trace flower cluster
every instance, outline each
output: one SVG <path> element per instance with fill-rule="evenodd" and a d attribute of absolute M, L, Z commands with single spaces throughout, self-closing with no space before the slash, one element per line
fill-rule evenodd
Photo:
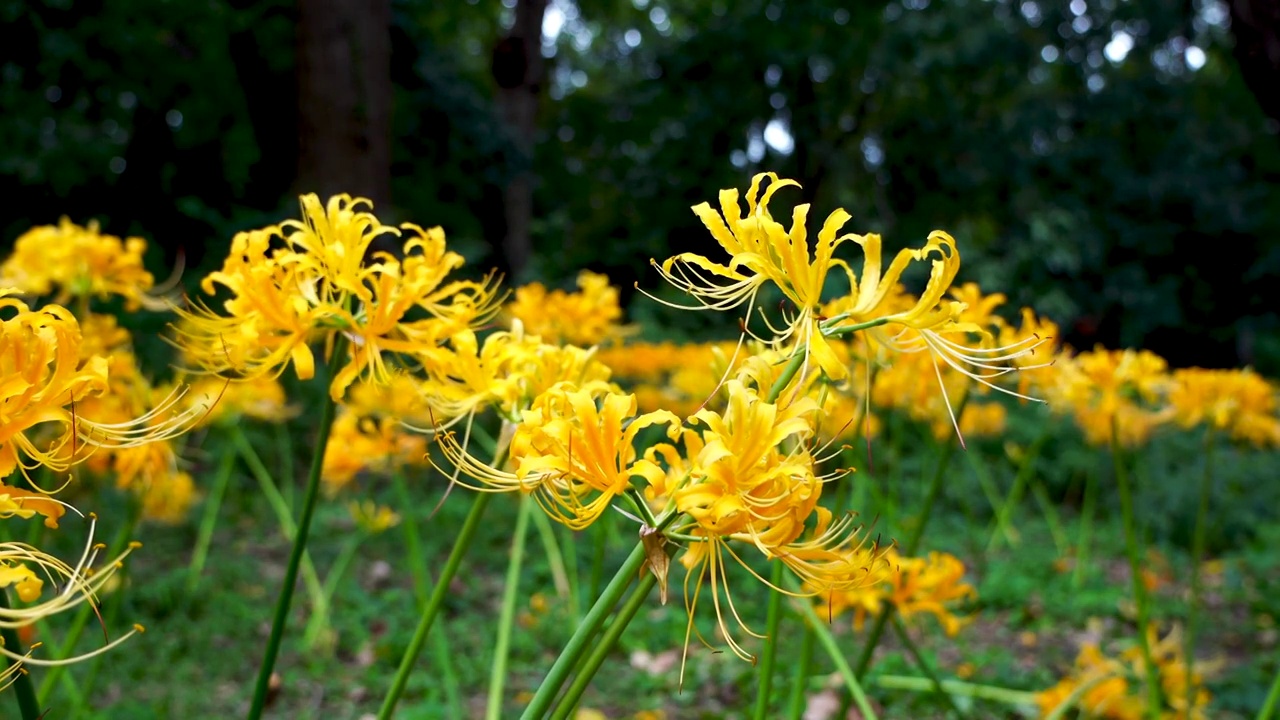
<path fill-rule="evenodd" d="M 826 593 L 820 598 L 830 618 L 834 618 L 846 610 L 852 610 L 854 628 L 861 631 L 867 618 L 878 616 L 889 604 L 906 622 L 920 614 L 933 615 L 948 636 L 955 636 L 965 623 L 965 618 L 954 614 L 955 606 L 977 597 L 973 585 L 963 582 L 965 567 L 959 559 L 949 553 L 933 552 L 925 557 L 903 557 L 891 548 L 884 556 L 884 568 L 880 571 L 881 582 L 849 590 Z"/>
<path fill-rule="evenodd" d="M 447 249 L 443 230 L 407 224 L 386 227 L 371 212 L 368 200 L 340 195 L 322 205 L 314 194 L 301 197 L 302 219 L 238 234 L 222 269 L 206 276 L 200 287 L 212 296 L 220 286 L 230 293 L 219 314 L 201 303 L 179 311 L 183 321 L 177 324 L 175 342 L 197 371 L 219 374 L 234 373 L 244 378 L 279 375 L 290 363 L 301 380 L 315 375 L 314 342 L 331 351 L 340 336 L 347 350 L 334 361 L 343 363 L 330 383 L 330 396 L 339 401 L 357 378 L 366 377 L 383 384 L 391 375 L 390 358 L 403 356 L 407 365 L 455 335 L 488 322 L 498 310 L 500 297 L 492 276 L 480 281 L 447 279 L 464 262 L 461 256 Z M 383 252 L 368 253 L 372 240 L 385 235 L 404 236 L 403 259 Z"/>
<path fill-rule="evenodd" d="M 0 429 L 0 519 L 6 522 L 43 517 L 44 525 L 55 529 L 71 506 L 55 496 L 71 482 L 56 480 L 50 488 L 41 483 L 81 462 L 114 464 L 116 473 L 133 481 L 151 471 L 150 448 L 164 446 L 208 413 L 215 398 L 204 396 L 194 402 L 179 389 L 158 399 L 134 386 L 132 356 L 117 345 L 128 336 L 103 318 L 89 318 L 83 327 L 67 309 L 52 303 L 36 310 L 12 296 L 12 290 L 0 290 Z M 0 627 L 24 628 L 85 603 L 96 605 L 96 595 L 113 577 L 135 545 L 120 550 L 116 557 L 102 564 L 98 559 L 103 547 L 92 540 L 97 519 L 90 515 L 89 538 L 80 559 L 70 565 L 26 542 L 0 543 L 0 591 L 12 587 L 22 605 L 0 609 Z M 10 660 L 4 681 L 13 681 L 22 664 L 53 665 L 76 662 L 112 648 L 142 628 L 138 628 L 98 650 L 78 657 L 50 660 L 33 657 L 34 646 L 25 654 L 0 646 L 0 653 Z M 107 287 L 96 274 L 116 266 L 105 262 L 81 278 L 84 288 Z M 49 598 L 43 588 L 46 577 L 58 587 Z"/>
<path fill-rule="evenodd" d="M 0 266 L 0 287 L 11 288 L 24 295 L 39 296 L 53 295 L 51 302 L 64 306 L 76 298 L 103 298 L 118 296 L 124 299 L 128 310 L 135 310 L 142 306 L 157 309 L 164 307 L 164 300 L 150 295 L 155 279 L 144 267 L 145 239 L 134 237 L 125 239 L 101 233 L 95 221 L 84 228 L 64 217 L 57 226 L 43 226 L 32 228 L 16 240 L 13 252 Z"/>
<path fill-rule="evenodd" d="M 549 343 L 562 343 L 587 347 L 620 338 L 626 330 L 620 324 L 622 316 L 618 289 L 611 286 L 607 276 L 583 270 L 577 278 L 578 292 L 572 293 L 557 289 L 549 291 L 540 283 L 535 282 L 516 289 L 513 300 L 505 310 L 506 315 L 521 322 L 527 332 Z"/>
<path fill-rule="evenodd" d="M 973 592 L 961 579 L 964 568 L 950 556 L 884 561 L 885 550 L 869 544 L 851 512 L 838 515 L 821 503 L 824 486 L 848 473 L 835 441 L 871 423 L 865 408 L 873 376 L 886 375 L 887 396 L 893 396 L 895 358 L 925 358 L 942 386 L 943 402 L 935 407 L 949 427 L 947 394 L 967 392 L 969 384 L 1023 396 L 1026 390 L 995 385 L 993 379 L 1043 362 L 1030 356 L 1050 339 L 1030 311 L 1017 329 L 991 314 L 1003 297 L 980 298 L 975 287 L 951 288 L 960 263 L 953 238 L 938 230 L 920 249 L 901 251 L 882 274 L 880 236 L 838 234 L 850 216 L 841 209 L 829 216 L 811 245 L 805 225 L 808 206 L 797 206 L 790 230 L 773 220 L 767 206 L 775 191 L 796 183 L 766 173 L 753 179 L 744 216 L 735 190 L 722 191 L 720 213 L 705 203 L 692 208 L 731 258 L 726 265 L 688 252 L 654 264 L 665 278 L 710 310 L 752 305 L 765 285 L 775 286 L 794 306 L 779 323 L 767 320 L 768 336 L 749 329 L 749 343 L 690 346 L 632 344 L 603 351 L 599 357 L 621 375 L 640 381 L 635 394 L 622 392 L 602 378 L 592 386 L 578 380 L 546 385 L 503 414 L 509 423 L 508 468 L 477 459 L 453 433 L 441 436 L 447 469 L 455 469 L 464 484 L 481 491 L 520 491 L 533 495 L 550 516 L 576 530 L 589 526 L 613 505 L 682 548 L 690 638 L 699 606 L 712 605 L 720 634 L 736 656 L 752 659 L 738 632 L 759 637 L 738 614 L 730 591 L 730 571 L 737 566 L 779 592 L 799 596 L 891 598 L 906 613 L 933 612 L 953 630 L 958 622 L 943 605 Z M 480 346 L 451 340 L 453 360 L 477 357 L 435 383 L 460 395 L 451 403 L 436 398 L 434 407 L 453 407 L 452 415 L 474 411 L 485 387 L 496 404 L 501 397 L 518 334 L 494 333 Z M 782 564 L 797 577 L 797 587 L 779 587 L 757 574 L 750 556 Z M 929 262 L 930 275 L 923 293 L 911 296 L 899 282 L 904 271 L 916 261 Z M 513 315 L 543 329 L 548 326 L 519 291 Z M 974 429 L 998 425 L 1004 416 L 977 407 L 964 421 Z M 859 245 L 865 256 L 861 275 L 835 252 L 845 245 Z M 835 299 L 825 297 L 830 272 L 842 274 L 851 292 Z M 919 386 L 919 366 L 911 365 L 911 399 Z M 884 406 L 914 406 L 914 402 L 893 397 Z M 429 374 L 447 362 L 425 363 Z"/>
<path fill-rule="evenodd" d="M 1154 666 L 1158 674 L 1161 707 L 1150 709 L 1143 689 L 1145 673 L 1141 649 L 1135 646 L 1125 650 L 1117 657 L 1106 657 L 1096 643 L 1084 643 L 1077 657 L 1073 671 L 1052 687 L 1036 694 L 1036 701 L 1042 717 L 1061 716 L 1058 709 L 1073 706 L 1079 710 L 1078 717 L 1101 720 L 1141 720 L 1148 717 L 1200 719 L 1209 717 L 1207 710 L 1211 697 L 1203 685 L 1203 670 L 1194 663 L 1188 667 L 1180 631 L 1176 626 L 1161 640 L 1153 627 L 1149 627 L 1147 633 Z"/>
<path fill-rule="evenodd" d="M 1280 419 L 1277 415 L 1277 389 L 1251 369 L 1219 370 L 1192 368 L 1169 371 L 1164 359 L 1147 350 L 1110 350 L 1098 348 L 1090 352 L 1064 355 L 1058 364 L 1058 381 L 1047 390 L 1054 407 L 1070 412 L 1090 444 L 1107 444 L 1114 430 L 1121 445 L 1133 447 L 1146 443 L 1160 426 L 1175 423 L 1184 429 L 1203 425 L 1242 443 L 1264 448 L 1280 446 Z"/>

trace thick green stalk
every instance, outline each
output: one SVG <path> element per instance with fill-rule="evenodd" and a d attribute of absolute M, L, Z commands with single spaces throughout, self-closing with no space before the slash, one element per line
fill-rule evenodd
<path fill-rule="evenodd" d="M 579 565 L 579 560 L 577 556 L 574 532 L 565 526 L 558 526 L 561 531 L 559 545 L 563 549 L 564 561 L 569 589 L 569 611 L 572 618 L 580 619 L 581 605 L 581 581 Z M 537 516 L 548 517 L 543 513 L 538 513 Z"/>
<path fill-rule="evenodd" d="M 1089 559 L 1093 520 L 1096 510 L 1098 487 L 1097 472 L 1090 470 L 1086 472 L 1084 492 L 1082 503 L 1080 533 L 1076 544 L 1075 561 L 1072 576 L 1072 589 L 1079 588 L 1083 582 Z"/>
<path fill-rule="evenodd" d="M 525 540 L 534 503 L 530 496 L 522 493 L 519 499 L 518 516 L 513 538 L 499 619 L 497 636 L 494 647 L 494 657 L 489 681 L 486 720 L 500 720 L 503 708 L 503 691 L 507 668 L 511 636 L 519 593 L 519 584 L 523 561 Z"/>
<path fill-rule="evenodd" d="M 857 674 L 852 669 L 833 635 L 818 617 L 811 604 L 801 599 L 797 604 L 809 625 L 835 665 L 862 716 L 863 720 L 879 720 L 859 682 Z"/>
<path fill-rule="evenodd" d="M 802 720 L 807 701 L 806 694 L 808 687 L 808 679 L 811 672 L 815 637 L 815 632 L 806 619 L 801 640 L 800 657 L 795 669 L 786 717 L 790 720 Z"/>
<path fill-rule="evenodd" d="M 427 638 L 434 620 L 441 608 L 453 578 L 456 574 L 475 534 L 493 493 L 481 492 L 476 494 L 471 508 L 455 540 L 454 545 L 423 612 L 413 636 L 401 659 L 399 667 L 377 716 L 378 720 L 390 720 L 407 684 L 408 678 Z"/>
<path fill-rule="evenodd" d="M 594 600 L 598 596 L 604 581 L 603 572 L 613 519 L 612 513 L 605 512 L 594 524 L 594 544 L 588 586 L 588 599 Z"/>
<path fill-rule="evenodd" d="M 193 595 L 198 585 L 208 554 L 217 521 L 217 517 L 231 477 L 237 453 L 224 449 L 220 458 L 209 495 L 206 500 L 194 550 L 189 564 L 186 591 L 188 596 Z"/>
<path fill-rule="evenodd" d="M 1021 501 L 1033 473 L 1036 461 L 1050 435 L 1051 423 L 1044 422 L 1040 433 L 1020 459 L 1011 490 L 998 510 L 996 518 L 996 527 L 993 531 L 987 547 L 988 553 L 998 549 L 1002 535 L 1012 547 L 1017 542 L 1017 531 L 1012 527 L 1011 518 Z"/>
<path fill-rule="evenodd" d="M 38 720 L 42 715 L 33 684 L 29 674 L 23 670 L 18 670 L 13 683 L 13 690 L 22 720 Z M 12 652 L 21 654 L 22 650 L 16 630 L 6 626 L 0 633 L 3 639 L 5 648 Z M 0 589 L 0 608 L 6 609 L 11 607 L 6 589 Z M 13 667 L 17 662 L 9 658 L 7 667 Z"/>
<path fill-rule="evenodd" d="M 1280 667 L 1278 667 L 1270 689 L 1262 707 L 1256 717 L 1256 720 L 1270 720 L 1275 710 L 1280 703 Z"/>
<path fill-rule="evenodd" d="M 1069 540 L 1053 503 L 1043 483 L 1034 478 L 1028 483 L 1046 520 L 1059 557 L 1065 557 L 1069 550 Z"/>
<path fill-rule="evenodd" d="M 522 720 L 540 720 L 546 716 L 563 684 L 586 650 L 589 643 L 645 563 L 645 550 L 642 543 L 637 543 L 633 550 L 597 599 L 560 654 L 522 715 Z"/>
<path fill-rule="evenodd" d="M 365 537 L 365 532 L 356 532 L 340 550 L 324 579 L 321 589 L 322 602 L 314 607 L 305 627 L 302 643 L 305 648 L 314 648 L 319 644 L 330 624 L 330 612 L 340 581 L 353 561 Z"/>
<path fill-rule="evenodd" d="M 600 639 L 595 645 L 590 655 L 584 660 L 580 669 L 551 716 L 552 720 L 568 720 L 581 697 L 608 655 L 644 603 L 656 583 L 656 576 L 648 571 L 641 579 L 637 587 L 618 611 Z"/>
<path fill-rule="evenodd" d="M 1212 473 L 1214 442 L 1212 425 L 1206 429 L 1204 442 L 1205 448 L 1203 471 L 1199 489 L 1197 511 L 1193 533 L 1190 584 L 1190 594 L 1184 650 L 1185 663 L 1186 707 L 1194 707 L 1196 688 L 1192 681 L 1196 635 L 1202 590 L 1201 579 L 1201 566 L 1206 550 L 1206 530 L 1212 481 Z"/>
<path fill-rule="evenodd" d="M 392 472 L 393 483 L 402 511 L 402 526 L 418 612 L 422 612 L 428 602 L 431 589 L 431 582 L 422 550 L 415 503 L 406 483 L 402 467 L 397 463 Z M 430 635 L 434 657 L 441 675 L 451 718 L 465 716 L 459 683 L 444 628 Z"/>
<path fill-rule="evenodd" d="M 896 634 L 916 664 L 925 675 L 932 682 L 936 695 L 940 696 L 955 716 L 962 718 L 966 716 L 958 707 L 951 696 L 945 689 L 933 669 L 926 661 L 899 618 L 895 616 L 892 621 Z"/>
<path fill-rule="evenodd" d="M 917 522 L 911 530 L 902 554 L 907 557 L 914 556 L 918 550 L 928 521 L 941 493 L 945 474 L 956 444 L 956 438 L 953 434 L 944 444 L 922 508 Z M 873 652 L 884 632 L 886 624 L 891 618 L 895 607 L 891 604 L 887 604 L 876 617 L 855 667 L 855 675 L 862 678 L 870 666 Z M 967 394 L 957 409 L 957 418 L 961 415 L 968 400 Z"/>
<path fill-rule="evenodd" d="M 1035 707 L 1037 693 L 1009 689 L 1001 687 L 969 683 L 956 680 L 944 680 L 940 682 L 944 691 L 951 695 L 992 701 L 1014 706 Z M 875 683 L 881 687 L 919 692 L 933 692 L 936 684 L 928 678 L 922 678 L 907 676 L 881 675 L 875 678 Z"/>
<path fill-rule="evenodd" d="M 551 518 L 543 512 L 533 514 L 532 520 L 547 557 L 548 565 L 557 595 L 566 598 L 571 604 L 571 614 L 576 614 L 576 605 L 571 598 L 569 576 L 565 557 L 561 550 Z"/>
<path fill-rule="evenodd" d="M 780 560 L 774 559 L 770 582 L 774 586 L 768 590 L 770 594 L 767 608 L 766 631 L 766 638 L 759 662 L 759 670 L 757 684 L 757 697 L 753 716 L 754 720 L 765 720 L 769 715 L 769 704 L 777 652 L 778 636 L 782 611 L 782 593 L 775 589 L 783 582 L 785 566 Z"/>
<path fill-rule="evenodd" d="M 1111 430 L 1111 447 L 1121 502 L 1126 548 L 1129 561 L 1136 609 L 1139 641 L 1143 659 L 1147 697 L 1146 716 L 1154 720 L 1160 715 L 1161 700 L 1158 670 L 1153 660 L 1147 634 L 1148 620 L 1147 598 L 1142 573 L 1142 564 L 1133 506 L 1133 493 L 1118 438 L 1117 421 L 1112 417 Z"/>
<path fill-rule="evenodd" d="M 275 609 L 270 633 L 256 682 L 253 696 L 247 716 L 248 720 L 258 720 L 264 712 L 270 687 L 270 681 L 280 649 L 287 624 L 297 577 L 309 535 L 312 520 L 318 500 L 324 456 L 336 410 L 336 403 L 326 385 L 302 509 Z M 346 358 L 348 343 L 344 335 L 338 335 L 333 344 L 325 381 L 330 381 Z"/>
<path fill-rule="evenodd" d="M 241 429 L 237 426 L 233 426 L 230 431 L 230 437 L 239 455 L 259 484 L 260 490 L 275 514 L 283 537 L 293 543 L 297 537 L 298 527 L 294 520 L 289 502 L 281 492 L 266 466 Z M 302 555 L 300 571 L 304 585 L 310 596 L 313 614 L 327 615 L 326 601 L 323 590 L 323 583 L 309 553 L 305 549 Z"/>

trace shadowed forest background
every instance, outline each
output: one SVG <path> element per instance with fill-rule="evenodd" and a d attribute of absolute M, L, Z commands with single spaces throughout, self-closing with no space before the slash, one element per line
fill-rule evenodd
<path fill-rule="evenodd" d="M 1 2 L 0 189 L 7 202 L 0 232 L 6 245 L 31 225 L 97 218 L 108 233 L 141 235 L 156 245 L 154 266 L 172 266 L 180 248 L 192 279 L 218 264 L 233 233 L 290 213 L 300 191 L 371 196 L 381 218 L 443 227 L 477 273 L 498 265 L 514 282 L 537 278 L 564 285 L 581 266 L 605 272 L 628 292 L 655 258 L 713 243 L 688 208 L 762 169 L 797 178 L 818 213 L 846 206 L 857 230 L 882 232 L 890 252 L 943 227 L 959 239 L 967 279 L 998 288 L 1060 322 L 1075 347 L 1144 345 L 1180 365 L 1254 365 L 1264 372 L 1280 371 L 1280 323 L 1267 285 L 1280 268 L 1280 8 L 1275 0 L 1166 0 L 794 2 L 512 0 L 444 3 L 397 0 Z M 703 333 L 703 316 L 661 317 L 672 333 Z"/>

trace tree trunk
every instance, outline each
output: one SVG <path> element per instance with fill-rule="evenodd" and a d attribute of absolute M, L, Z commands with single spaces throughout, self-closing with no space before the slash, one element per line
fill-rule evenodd
<path fill-rule="evenodd" d="M 1276 122 L 1280 122 L 1280 0 L 1230 0 L 1231 29 L 1235 39 L 1234 55 L 1241 69 L 1243 78 L 1255 96 L 1264 112 Z"/>
<path fill-rule="evenodd" d="M 299 150 L 298 187 L 302 192 L 317 192 L 323 203 L 330 195 L 342 193 L 365 197 L 384 209 L 390 202 L 391 129 L 390 0 L 299 0 L 297 29 L 298 133 Z"/>
<path fill-rule="evenodd" d="M 530 229 L 533 213 L 533 192 L 535 178 L 533 160 L 537 110 L 545 73 L 545 65 L 541 52 L 542 26 L 547 0 L 517 0 L 515 21 L 510 34 L 499 42 L 494 51 L 492 72 L 499 88 L 496 102 L 516 151 L 513 161 L 513 173 L 504 191 L 506 230 L 502 248 L 506 267 L 512 277 L 518 277 L 533 256 Z"/>

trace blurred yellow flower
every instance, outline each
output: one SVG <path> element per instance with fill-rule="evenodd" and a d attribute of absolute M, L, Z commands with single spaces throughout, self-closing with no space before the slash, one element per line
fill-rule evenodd
<path fill-rule="evenodd" d="M 125 239 L 100 233 L 97 221 L 82 227 L 63 217 L 58 224 L 32 228 L 17 239 L 12 253 L 0 267 L 0 287 L 12 287 L 23 295 L 42 296 L 53 294 L 51 302 L 64 305 L 76 298 L 120 296 L 125 299 L 127 309 L 131 311 L 143 306 L 153 309 L 164 308 L 163 300 L 147 295 L 155 280 L 142 264 L 147 242 L 137 236 Z"/>
<path fill-rule="evenodd" d="M 607 276 L 583 270 L 577 277 L 578 292 L 569 293 L 558 289 L 549 291 L 540 283 L 535 282 L 516 289 L 513 301 L 504 309 L 507 315 L 522 322 L 526 333 L 537 336 L 547 344 L 567 344 L 587 347 L 620 337 L 625 332 L 620 324 L 622 316 L 617 288 L 611 286 Z"/>
<path fill-rule="evenodd" d="M 1122 445 L 1133 446 L 1145 443 L 1154 429 L 1171 417 L 1163 405 L 1163 396 L 1170 384 L 1165 360 L 1146 350 L 1127 350 L 1115 351 L 1097 347 L 1093 351 L 1063 357 L 1058 364 L 1057 381 L 1049 394 L 1055 409 L 1071 411 L 1089 443 L 1102 445 L 1110 442 L 1113 424 Z"/>
<path fill-rule="evenodd" d="M 1168 399 L 1174 411 L 1176 419 L 1184 428 L 1202 424 L 1227 433 L 1232 438 L 1261 447 L 1280 447 L 1280 419 L 1277 415 L 1276 387 L 1251 369 L 1233 370 L 1209 370 L 1198 368 L 1174 370 Z"/>
<path fill-rule="evenodd" d="M 378 534 L 396 526 L 401 522 L 401 516 L 389 507 L 380 505 L 370 500 L 358 502 L 349 502 L 347 507 L 357 526 L 363 531 L 370 534 Z"/>

